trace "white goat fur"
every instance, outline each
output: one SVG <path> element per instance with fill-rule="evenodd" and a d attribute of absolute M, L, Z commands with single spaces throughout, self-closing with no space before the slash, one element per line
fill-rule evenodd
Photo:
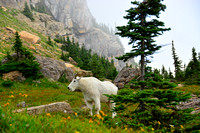
<path fill-rule="evenodd" d="M 94 77 L 81 77 L 83 78 L 78 77 L 77 78 L 72 80 L 68 87 L 71 91 L 75 91 L 76 89 L 80 89 L 82 92 L 84 96 L 85 101 L 87 106 L 90 110 L 90 114 L 93 115 L 92 110 L 94 104 L 95 104 L 96 114 L 99 114 L 99 110 L 101 109 L 101 105 L 100 102 L 106 102 L 107 104 L 110 108 L 111 110 L 114 106 L 115 108 L 115 103 L 111 103 L 113 102 L 108 100 L 108 99 L 109 98 L 102 94 L 107 94 L 111 95 L 112 94 L 116 95 L 118 90 L 118 88 L 112 83 L 108 81 L 101 81 Z M 115 112 L 114 112 L 113 111 L 112 115 L 113 119 L 116 114 Z"/>

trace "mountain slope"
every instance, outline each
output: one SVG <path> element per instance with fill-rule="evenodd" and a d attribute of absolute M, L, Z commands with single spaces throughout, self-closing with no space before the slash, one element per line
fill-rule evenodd
<path fill-rule="evenodd" d="M 47 37 L 31 27 L 26 23 L 23 21 L 21 21 L 14 16 L 20 15 L 20 13 L 18 10 L 12 9 L 8 9 L 5 11 L 3 11 L 0 7 L 0 46 L 1 44 L 0 51 L 0 59 L 1 59 L 6 55 L 7 51 L 11 51 L 12 44 L 14 43 L 14 34 L 6 29 L 6 27 L 10 27 L 18 31 L 18 32 L 25 31 L 26 31 L 41 38 L 41 42 L 38 44 L 32 44 L 22 39 L 23 43 L 24 46 L 25 44 L 25 47 L 30 49 L 33 53 L 38 54 L 43 56 L 52 57 L 58 59 L 59 59 L 61 55 L 61 51 L 59 47 L 56 45 L 54 45 L 54 47 L 49 46 L 46 42 L 47 42 Z M 25 16 L 24 17 L 25 19 Z"/>

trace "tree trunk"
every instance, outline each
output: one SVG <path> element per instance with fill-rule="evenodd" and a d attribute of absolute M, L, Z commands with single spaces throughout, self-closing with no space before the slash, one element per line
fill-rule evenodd
<path fill-rule="evenodd" d="M 144 53 L 142 54 L 141 55 L 141 79 L 142 83 L 141 86 L 141 90 L 140 88 L 141 91 L 145 89 L 145 83 L 144 85 L 145 77 L 145 57 Z M 141 25 L 144 26 L 145 17 L 142 12 L 141 17 Z M 141 101 L 140 104 L 140 110 L 145 110 L 145 103 Z M 145 43 L 143 38 L 142 40 L 141 48 L 143 51 L 145 47 Z"/>

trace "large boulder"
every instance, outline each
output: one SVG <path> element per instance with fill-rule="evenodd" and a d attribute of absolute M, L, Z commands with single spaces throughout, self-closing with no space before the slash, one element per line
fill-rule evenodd
<path fill-rule="evenodd" d="M 119 73 L 114 80 L 114 84 L 120 89 L 124 88 L 125 83 L 126 84 L 136 77 L 140 75 L 140 73 L 139 69 L 134 68 L 124 67 Z"/>
<path fill-rule="evenodd" d="M 26 31 L 21 31 L 19 34 L 21 38 L 30 43 L 35 44 L 40 43 L 40 41 L 41 39 L 37 36 L 30 33 Z"/>
<path fill-rule="evenodd" d="M 66 75 L 66 79 L 69 79 L 67 80 L 72 81 L 74 73 L 72 69 L 70 67 L 66 67 L 65 63 L 62 61 L 47 57 L 37 56 L 39 55 L 33 55 L 36 57 L 36 61 L 40 64 L 41 70 L 40 70 L 42 74 L 46 77 L 55 81 L 58 81 L 64 73 Z"/>
<path fill-rule="evenodd" d="M 14 72 L 11 72 L 3 74 L 3 79 L 6 80 L 8 79 L 12 81 L 21 81 L 19 82 L 26 80 L 26 79 L 21 72 L 17 71 L 12 71 Z"/>
<path fill-rule="evenodd" d="M 90 71 L 83 70 L 78 67 L 74 66 L 74 65 L 69 63 L 65 63 L 65 66 L 72 69 L 75 74 L 76 72 L 77 76 L 82 77 L 86 77 L 93 76 L 92 72 Z"/>
<path fill-rule="evenodd" d="M 69 114 L 73 113 L 72 109 L 69 103 L 65 102 L 55 102 L 57 103 L 53 103 L 45 105 L 38 106 L 34 107 L 26 108 L 19 109 L 12 111 L 15 113 L 19 113 L 26 112 L 31 115 L 38 115 L 44 113 L 60 112 L 63 112 Z"/>

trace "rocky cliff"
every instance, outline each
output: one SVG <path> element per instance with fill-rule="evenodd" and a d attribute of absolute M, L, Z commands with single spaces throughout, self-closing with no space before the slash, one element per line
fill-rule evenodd
<path fill-rule="evenodd" d="M 71 34 L 75 34 L 75 35 L 78 39 L 80 44 L 84 43 L 86 48 L 88 49 L 92 49 L 92 51 L 99 54 L 99 55 L 108 57 L 121 55 L 124 53 L 124 49 L 121 44 L 117 41 L 116 37 L 107 33 L 106 33 L 100 29 L 95 27 L 94 24 L 94 19 L 88 8 L 86 0 L 44 0 L 44 2 L 47 7 L 56 20 L 62 22 L 72 31 Z"/>
<path fill-rule="evenodd" d="M 42 14 L 34 13 L 34 17 L 37 19 L 33 22 L 27 22 L 33 25 L 37 29 L 46 34 L 53 36 L 60 35 L 74 37 L 80 44 L 84 44 L 85 48 L 93 50 L 91 51 L 101 56 L 104 56 L 109 58 L 119 56 L 124 54 L 124 49 L 121 43 L 117 39 L 117 37 L 111 34 L 105 32 L 96 26 L 95 25 L 94 17 L 93 17 L 88 8 L 86 0 L 0 0 L 0 5 L 19 9 L 23 9 L 25 1 L 26 2 L 34 7 L 38 6 L 39 4 L 46 8 L 47 12 L 53 17 L 51 18 L 47 14 Z M 122 68 L 125 64 L 121 62 L 116 61 L 116 64 L 121 67 L 117 68 Z M 53 22 L 53 19 L 57 21 L 59 22 Z M 61 26 L 55 26 L 59 24 Z"/>

